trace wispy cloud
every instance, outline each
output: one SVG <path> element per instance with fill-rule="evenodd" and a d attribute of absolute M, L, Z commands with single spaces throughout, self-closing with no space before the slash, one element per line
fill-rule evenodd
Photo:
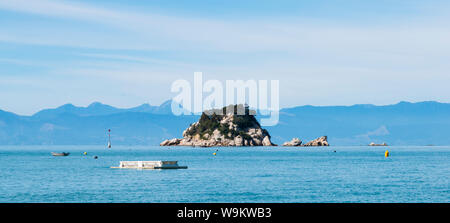
<path fill-rule="evenodd" d="M 79 55 L 84 57 L 100 59 L 111 60 L 116 60 L 124 62 L 128 61 L 131 62 L 147 64 L 169 65 L 174 66 L 172 65 L 183 66 L 190 66 L 189 64 L 185 63 L 177 62 L 173 60 L 166 60 L 153 58 L 145 57 L 130 56 L 125 54 L 118 54 L 96 53 L 80 53 Z"/>
<path fill-rule="evenodd" d="M 449 16 L 444 13 L 434 16 L 397 15 L 400 19 L 368 23 L 333 20 L 329 18 L 310 18 L 293 14 L 289 15 L 253 17 L 238 16 L 232 19 L 210 16 L 155 13 L 143 10 L 138 11 L 112 6 L 100 6 L 94 2 L 38 0 L 1 0 L 0 11 L 5 12 L 5 19 L 0 20 L 0 63 L 7 64 L 0 69 L 0 85 L 9 87 L 0 89 L 0 105 L 14 107 L 19 102 L 12 102 L 5 96 L 14 95 L 17 101 L 33 99 L 35 108 L 44 103 L 64 103 L 68 101 L 83 103 L 94 100 L 100 100 L 118 106 L 128 106 L 131 101 L 135 102 L 147 98 L 160 102 L 172 96 L 168 87 L 173 80 L 184 77 L 191 78 L 193 71 L 202 71 L 210 79 L 279 79 L 281 85 L 282 107 L 303 104 L 320 104 L 391 103 L 397 100 L 450 100 L 447 86 L 450 55 L 450 31 L 446 22 Z M 37 67 L 26 80 L 17 74 L 20 65 Z M 58 94 L 68 89 L 70 93 Z M 33 91 L 25 86 L 32 85 Z M 422 86 L 434 86 L 429 89 Z"/>
<path fill-rule="evenodd" d="M 137 36 L 138 45 L 131 41 L 126 44 L 118 44 L 117 48 L 128 47 L 132 49 L 199 50 L 211 51 L 215 50 L 228 51 L 289 51 L 293 52 L 313 50 L 317 51 L 324 50 L 331 52 L 335 50 L 364 50 L 398 52 L 410 53 L 420 47 L 420 50 L 439 50 L 441 45 L 449 46 L 450 32 L 446 27 L 430 27 L 428 22 L 412 28 L 407 24 L 398 23 L 386 24 L 382 26 L 368 27 L 313 21 L 302 19 L 264 18 L 257 21 L 252 20 L 230 21 L 185 17 L 166 16 L 157 14 L 120 11 L 91 5 L 72 2 L 41 0 L 32 1 L 18 0 L 5 0 L 0 2 L 0 8 L 14 11 L 64 19 L 69 19 L 105 25 L 130 32 L 124 41 L 131 40 L 134 32 Z M 64 38 L 68 38 L 67 45 L 71 39 L 69 35 L 61 36 L 57 40 L 45 41 L 45 38 L 30 40 L 34 43 L 41 41 L 45 43 L 54 42 L 63 42 Z M 24 37 L 27 32 L 21 31 L 22 37 L 4 35 L 6 39 L 12 40 L 27 41 Z M 94 37 L 93 39 L 99 47 L 111 48 L 114 42 L 107 41 L 103 44 Z M 118 34 L 118 38 L 124 37 Z M 111 40 L 111 37 L 103 39 Z"/>

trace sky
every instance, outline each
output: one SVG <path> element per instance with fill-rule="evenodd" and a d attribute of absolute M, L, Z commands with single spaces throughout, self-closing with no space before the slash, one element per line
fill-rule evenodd
<path fill-rule="evenodd" d="M 280 107 L 307 105 L 392 104 L 402 101 L 430 101 L 450 102 L 450 26 L 450 1 L 387 0 L 371 1 L 343 0 L 285 1 L 252 0 L 202 1 L 189 0 L 177 1 L 158 0 L 148 1 L 79 0 L 67 1 L 37 0 L 0 0 L 0 109 L 24 115 L 30 115 L 44 108 L 56 107 L 68 103 L 84 107 L 95 101 L 118 107 L 132 107 L 145 103 L 157 105 L 177 95 L 170 91 L 171 84 L 178 79 L 193 81 L 193 72 L 203 72 L 203 80 L 280 80 Z"/>

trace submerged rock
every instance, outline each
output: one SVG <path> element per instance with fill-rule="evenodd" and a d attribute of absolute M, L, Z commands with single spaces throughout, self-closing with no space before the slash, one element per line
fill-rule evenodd
<path fill-rule="evenodd" d="M 218 110 L 211 110 L 203 112 L 199 121 L 190 125 L 183 133 L 183 139 L 164 140 L 159 146 L 197 146 L 202 147 L 225 146 L 277 146 L 271 142 L 271 137 L 266 129 L 262 129 L 260 125 L 254 116 L 255 112 L 250 110 L 242 105 L 232 105 Z"/>

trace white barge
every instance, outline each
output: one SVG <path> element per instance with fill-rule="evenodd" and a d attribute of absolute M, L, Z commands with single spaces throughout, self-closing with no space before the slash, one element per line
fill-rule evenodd
<path fill-rule="evenodd" d="M 178 161 L 120 161 L 120 165 L 117 167 L 110 167 L 113 168 L 136 169 L 187 169 L 187 166 L 180 166 L 178 165 Z"/>

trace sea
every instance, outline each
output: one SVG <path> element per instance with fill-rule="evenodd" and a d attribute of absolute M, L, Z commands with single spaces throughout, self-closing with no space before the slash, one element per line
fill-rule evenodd
<path fill-rule="evenodd" d="M 0 203 L 121 203 L 200 202 L 213 203 L 217 202 L 284 203 L 333 203 L 337 202 L 366 203 L 402 203 L 419 202 L 446 203 L 450 202 L 450 146 L 399 146 L 377 147 L 362 146 L 298 147 L 242 147 L 208 148 L 144 146 L 114 146 L 110 149 L 100 146 L 81 146 L 0 146 Z M 109 167 L 118 166 L 120 161 L 138 161 L 141 160 L 177 160 L 180 165 L 187 165 L 189 169 L 163 170 L 114 169 Z M 68 157 L 53 157 L 50 152 L 71 152 Z M 385 157 L 385 150 L 389 151 L 390 157 Z"/>

